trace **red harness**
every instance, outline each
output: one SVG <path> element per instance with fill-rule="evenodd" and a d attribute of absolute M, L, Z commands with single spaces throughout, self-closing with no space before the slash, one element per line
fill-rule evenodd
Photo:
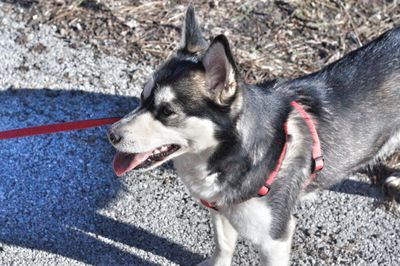
<path fill-rule="evenodd" d="M 313 141 L 312 150 L 312 168 L 310 176 L 304 186 L 307 187 L 313 180 L 316 176 L 317 172 L 322 171 L 324 164 L 324 162 L 321 150 L 319 137 L 317 131 L 313 122 L 311 118 L 305 110 L 297 102 L 293 101 L 290 104 L 299 114 L 305 122 L 308 128 Z M 275 178 L 278 173 L 284 158 L 286 152 L 287 146 L 288 135 L 287 122 L 284 125 L 285 138 L 285 142 L 280 155 L 277 163 L 273 171 L 269 175 L 264 184 L 259 190 L 257 194 L 260 197 L 266 196 L 270 191 L 270 188 L 275 179 Z M 200 202 L 206 207 L 216 210 L 218 210 L 215 205 L 203 199 L 200 199 Z"/>

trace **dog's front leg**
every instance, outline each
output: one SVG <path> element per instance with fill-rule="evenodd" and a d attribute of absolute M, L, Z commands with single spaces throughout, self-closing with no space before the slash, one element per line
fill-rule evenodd
<path fill-rule="evenodd" d="M 280 239 L 269 239 L 262 243 L 260 247 L 259 246 L 262 265 L 279 266 L 286 266 L 290 264 L 290 254 L 291 246 L 293 235 L 295 228 L 295 220 L 292 216 L 287 226 L 287 234 Z"/>
<path fill-rule="evenodd" d="M 199 264 L 199 265 L 204 266 L 208 265 L 219 266 L 227 266 L 231 265 L 231 263 L 236 243 L 238 234 L 236 230 L 232 226 L 226 217 L 221 214 L 217 212 L 212 210 L 211 213 L 213 222 L 214 230 L 215 248 L 213 256 L 209 259 Z"/>

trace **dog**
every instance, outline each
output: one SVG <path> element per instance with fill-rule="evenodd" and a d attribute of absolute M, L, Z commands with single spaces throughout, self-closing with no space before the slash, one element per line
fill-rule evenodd
<path fill-rule="evenodd" d="M 332 186 L 350 174 L 366 167 L 373 167 L 400 148 L 400 118 L 398 114 L 400 101 L 400 28 L 390 30 L 375 40 L 315 73 L 292 80 L 276 80 L 262 82 L 256 85 L 249 85 L 242 80 L 226 37 L 222 35 L 215 37 L 210 44 L 205 40 L 195 17 L 194 9 L 190 6 L 187 10 L 179 48 L 152 74 L 144 86 L 138 107 L 108 129 L 108 138 L 117 151 L 113 161 L 113 168 L 118 177 L 131 170 L 150 170 L 172 159 L 177 172 L 192 195 L 210 209 L 215 230 L 216 249 L 213 256 L 200 265 L 230 265 L 238 235 L 247 238 L 259 248 L 263 265 L 289 265 L 290 252 L 295 223 L 292 213 L 294 206 L 301 196 L 318 189 Z M 396 195 L 400 194 L 400 175 L 392 173 L 381 183 Z"/>

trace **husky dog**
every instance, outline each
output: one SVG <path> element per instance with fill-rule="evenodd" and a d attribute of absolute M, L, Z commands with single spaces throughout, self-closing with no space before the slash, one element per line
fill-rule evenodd
<path fill-rule="evenodd" d="M 154 72 L 144 86 L 138 108 L 110 127 L 108 134 L 109 140 L 117 151 L 113 163 L 114 170 L 119 176 L 131 170 L 148 170 L 172 159 L 177 172 L 193 196 L 201 200 L 210 208 L 215 229 L 216 250 L 213 256 L 201 265 L 230 265 L 238 235 L 248 238 L 259 248 L 262 263 L 268 265 L 289 265 L 290 246 L 295 224 L 292 214 L 293 208 L 301 195 L 317 188 L 329 187 L 360 168 L 376 164 L 380 159 L 390 155 L 400 147 L 400 28 L 389 31 L 367 45 L 353 52 L 318 72 L 289 81 L 269 81 L 250 86 L 243 81 L 237 68 L 226 37 L 220 34 L 209 45 L 203 37 L 195 18 L 193 8 L 189 7 L 187 11 L 180 46 L 171 57 Z M 314 178 L 310 179 L 316 159 L 312 157 L 316 141 L 320 142 L 326 165 Z M 400 175 L 394 173 L 383 184 L 398 195 L 400 188 Z M 275 168 L 277 175 L 262 198 L 256 195 Z"/>

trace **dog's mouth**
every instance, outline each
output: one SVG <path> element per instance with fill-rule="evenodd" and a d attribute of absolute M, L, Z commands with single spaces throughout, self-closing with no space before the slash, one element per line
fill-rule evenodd
<path fill-rule="evenodd" d="M 170 145 L 164 145 L 153 150 L 154 151 L 139 153 L 131 153 L 117 152 L 114 157 L 112 165 L 114 171 L 117 176 L 121 176 L 127 172 L 134 169 L 136 170 L 149 168 L 154 165 L 161 162 L 165 161 L 174 153 L 180 149 L 180 145 L 172 144 Z"/>

